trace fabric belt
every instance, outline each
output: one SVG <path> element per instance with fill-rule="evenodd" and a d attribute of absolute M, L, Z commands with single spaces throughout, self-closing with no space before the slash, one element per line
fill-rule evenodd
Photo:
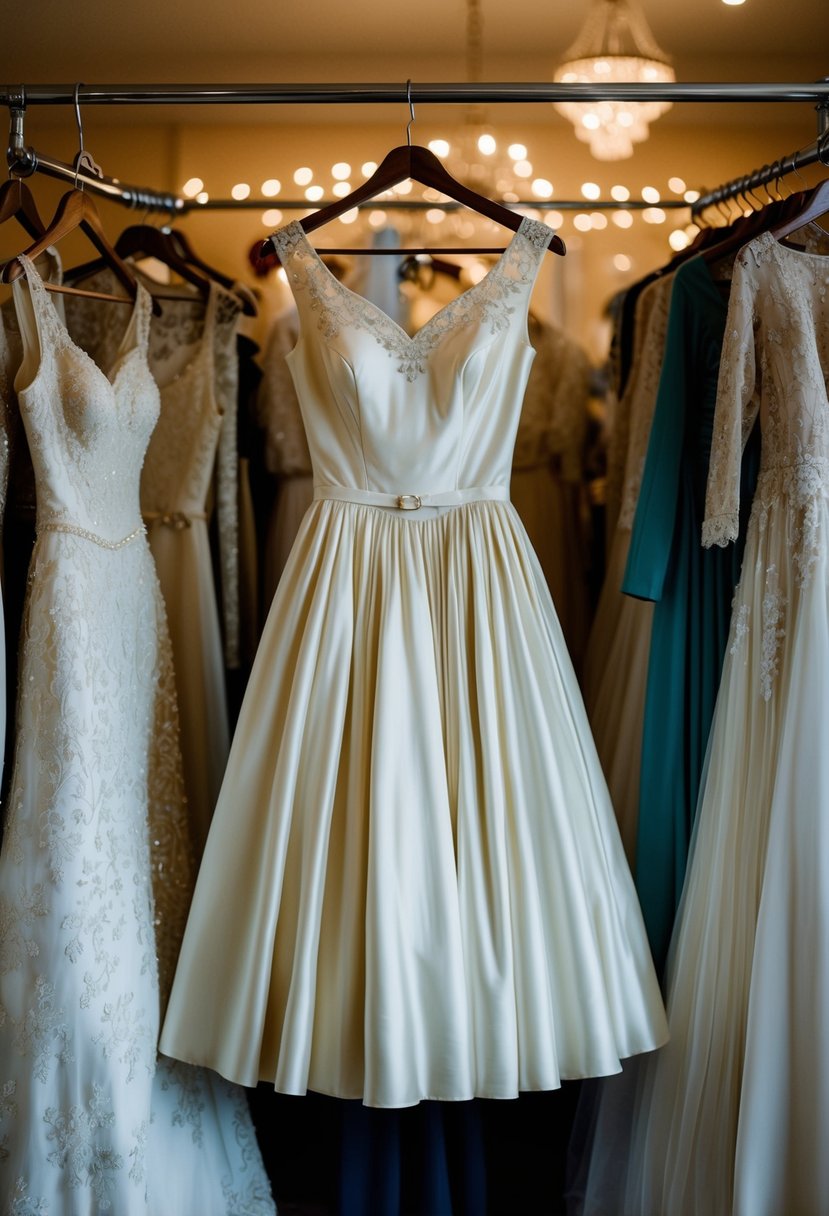
<path fill-rule="evenodd" d="M 416 511 L 423 507 L 457 506 L 478 501 L 488 501 L 509 502 L 509 491 L 507 487 L 496 485 L 466 488 L 434 493 L 418 494 L 410 493 L 392 494 L 347 487 L 318 485 L 314 487 L 313 500 L 332 500 L 372 506 L 396 508 L 401 511 Z"/>

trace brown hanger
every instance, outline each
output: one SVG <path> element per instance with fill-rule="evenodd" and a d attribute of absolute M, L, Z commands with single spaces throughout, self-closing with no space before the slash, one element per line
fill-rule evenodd
<path fill-rule="evenodd" d="M 829 210 L 829 179 L 824 179 L 812 190 L 792 197 L 802 200 L 799 205 L 790 209 L 787 215 L 770 232 L 776 239 L 780 240 L 805 225 L 825 215 Z M 790 204 L 791 198 L 784 201 Z"/>
<path fill-rule="evenodd" d="M 523 216 L 463 185 L 450 175 L 436 155 L 427 148 L 417 145 L 405 144 L 392 149 L 367 181 L 343 198 L 338 199 L 301 220 L 300 224 L 307 234 L 363 202 L 367 201 L 404 180 L 411 179 L 440 192 L 469 208 L 513 231 L 518 231 Z M 561 255 L 565 254 L 566 248 L 561 238 L 551 231 L 549 245 L 550 250 Z M 274 253 L 273 241 L 269 237 L 261 247 L 262 256 Z M 354 249 L 354 253 L 372 253 L 371 249 Z M 406 249 L 406 253 L 419 251 Z M 457 252 L 466 252 L 462 247 Z"/>
<path fill-rule="evenodd" d="M 72 189 L 62 196 L 52 220 L 41 236 L 23 254 L 33 260 L 73 231 L 81 229 L 99 250 L 127 293 L 126 297 L 104 293 L 84 291 L 61 285 L 45 283 L 47 290 L 62 292 L 68 294 L 79 294 L 121 303 L 134 303 L 138 289 L 138 281 L 106 238 L 98 211 L 91 197 L 82 190 Z M 0 268 L 0 281 L 8 283 L 14 282 L 24 274 L 23 264 L 15 257 Z M 153 300 L 153 308 L 156 313 L 161 312 L 157 302 Z"/>
<path fill-rule="evenodd" d="M 257 310 L 254 298 L 245 291 L 240 291 L 235 280 L 206 262 L 197 255 L 185 233 L 181 229 L 173 228 L 168 230 L 168 236 L 179 254 L 186 262 L 205 273 L 227 290 L 237 296 L 242 304 L 242 310 L 245 315 L 256 316 Z"/>
<path fill-rule="evenodd" d="M 130 225 L 121 232 L 115 243 L 115 250 L 120 259 L 134 256 L 154 258 L 166 265 L 187 282 L 196 287 L 201 299 L 207 299 L 210 291 L 210 279 L 200 271 L 188 265 L 174 247 L 169 238 L 169 232 L 148 224 Z M 84 280 L 108 265 L 106 258 L 99 258 L 75 267 L 66 272 L 66 278 L 72 281 Z"/>
<path fill-rule="evenodd" d="M 45 226 L 38 212 L 34 198 L 29 188 L 22 179 L 13 177 L 0 184 L 0 225 L 14 219 L 23 227 L 32 239 L 36 240 L 44 234 Z"/>

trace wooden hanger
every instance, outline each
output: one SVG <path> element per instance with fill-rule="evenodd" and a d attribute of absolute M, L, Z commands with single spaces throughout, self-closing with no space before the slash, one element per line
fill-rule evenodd
<path fill-rule="evenodd" d="M 791 208 L 781 222 L 771 229 L 771 234 L 775 239 L 780 240 L 809 223 L 825 215 L 829 210 L 829 178 L 822 181 L 812 190 L 792 197 L 801 200 L 798 206 Z M 789 198 L 785 202 L 792 202 Z"/>
<path fill-rule="evenodd" d="M 129 225 L 117 238 L 114 248 L 120 259 L 133 256 L 154 258 L 166 265 L 187 282 L 196 287 L 200 297 L 206 301 L 210 291 L 210 280 L 204 273 L 186 263 L 169 238 L 169 232 L 148 224 Z M 106 258 L 99 258 L 72 268 L 66 272 L 66 278 L 74 282 L 90 277 L 108 264 Z"/>
<path fill-rule="evenodd" d="M 111 267 L 127 293 L 126 297 L 100 292 L 91 292 L 56 284 L 44 283 L 47 290 L 62 292 L 68 294 L 78 294 L 121 303 L 134 303 L 137 296 L 138 284 L 132 273 L 109 242 L 104 232 L 98 211 L 91 197 L 82 190 L 72 189 L 62 196 L 52 220 L 43 233 L 24 253 L 32 261 L 73 231 L 80 229 L 99 250 L 106 262 Z M 15 257 L 0 268 L 0 281 L 8 283 L 14 282 L 24 274 L 23 264 Z M 158 304 L 153 300 L 153 308 L 156 313 L 160 312 Z"/>
<path fill-rule="evenodd" d="M 787 217 L 796 211 L 800 211 L 804 200 L 804 194 L 798 193 L 785 199 L 773 202 L 754 212 L 749 216 L 739 216 L 727 229 L 714 229 L 714 233 L 723 233 L 720 237 L 715 236 L 702 251 L 702 256 L 707 263 L 711 264 L 738 250 L 763 232 L 771 230 L 775 224 L 785 222 Z"/>
<path fill-rule="evenodd" d="M 22 179 L 13 177 L 0 184 L 0 225 L 14 219 L 22 226 L 33 240 L 39 239 L 45 231 L 45 225 L 38 212 L 34 198 L 29 188 Z"/>
<path fill-rule="evenodd" d="M 318 210 L 299 222 L 307 234 L 356 206 L 390 189 L 399 182 L 411 179 L 434 189 L 482 215 L 513 231 L 518 230 L 523 216 L 463 185 L 450 175 L 436 155 L 427 148 L 417 145 L 404 144 L 391 150 L 368 180 L 346 196 Z M 566 248 L 562 239 L 550 230 L 549 250 L 561 255 L 565 254 Z M 269 237 L 261 247 L 262 256 L 274 253 L 273 241 Z M 357 253 L 372 253 L 371 248 L 351 251 Z M 464 253 L 464 249 L 460 247 L 457 252 Z M 406 253 L 419 251 L 406 249 Z"/>

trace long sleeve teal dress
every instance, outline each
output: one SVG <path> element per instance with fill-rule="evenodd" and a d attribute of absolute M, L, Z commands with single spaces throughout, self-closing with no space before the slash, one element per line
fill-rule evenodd
<path fill-rule="evenodd" d="M 726 548 L 702 549 L 701 532 L 720 361 L 727 311 L 727 298 L 704 260 L 698 257 L 686 262 L 675 274 L 662 373 L 622 590 L 628 595 L 655 601 L 644 713 L 639 810 L 635 860 L 635 880 L 654 957 L 660 971 L 665 960 L 683 881 L 709 732 L 728 635 L 733 593 L 739 577 L 747 521 L 759 464 L 759 432 L 752 436 L 744 452 L 741 480 L 741 523 L 739 540 Z"/>

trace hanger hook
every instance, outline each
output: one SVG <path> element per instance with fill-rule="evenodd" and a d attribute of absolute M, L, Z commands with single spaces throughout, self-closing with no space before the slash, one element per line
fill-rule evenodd
<path fill-rule="evenodd" d="M 407 146 L 411 147 L 411 127 L 415 120 L 415 112 L 411 94 L 411 79 L 407 79 L 407 101 L 409 108 L 410 117 L 406 129 Z"/>
<path fill-rule="evenodd" d="M 819 136 L 817 143 L 817 154 L 819 162 L 824 166 L 829 167 L 829 128 Z"/>
<path fill-rule="evenodd" d="M 83 190 L 83 184 L 79 184 L 79 173 L 84 154 L 83 127 L 79 98 L 79 93 L 82 82 L 77 82 L 75 86 L 74 95 L 74 103 L 76 122 L 78 137 L 78 152 L 75 161 L 75 173 L 74 188 Z"/>

